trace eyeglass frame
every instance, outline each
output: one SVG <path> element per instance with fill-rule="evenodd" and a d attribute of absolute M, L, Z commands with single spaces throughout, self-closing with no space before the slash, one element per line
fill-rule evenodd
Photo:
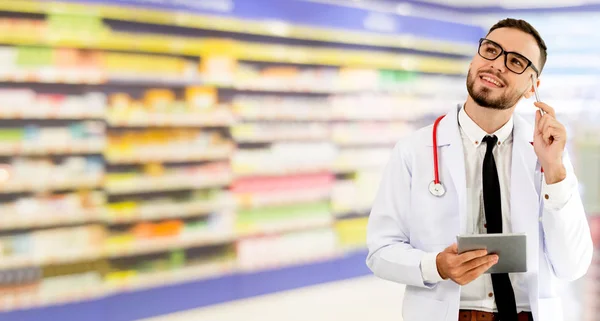
<path fill-rule="evenodd" d="M 480 38 L 479 43 L 478 49 L 477 51 L 479 56 L 488 61 L 493 61 L 497 59 L 502 55 L 504 55 L 504 63 L 506 68 L 512 72 L 520 75 L 524 73 L 527 69 L 527 68 L 531 67 L 536 74 L 538 78 L 540 73 L 539 71 L 532 62 L 532 61 L 523 55 L 517 52 L 509 52 L 505 51 L 503 47 L 499 44 L 493 41 L 486 38 Z M 524 58 L 529 64 L 524 68 L 522 72 L 518 73 L 510 69 L 507 64 L 507 60 L 508 54 L 515 54 L 519 56 Z M 483 41 L 487 41 L 493 44 L 498 47 L 501 51 L 495 58 L 491 59 L 484 57 L 480 52 Z"/>

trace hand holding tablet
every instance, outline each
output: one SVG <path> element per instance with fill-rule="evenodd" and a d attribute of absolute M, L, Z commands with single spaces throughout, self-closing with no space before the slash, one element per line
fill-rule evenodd
<path fill-rule="evenodd" d="M 471 251 L 485 250 L 490 254 L 494 254 L 498 255 L 499 259 L 498 263 L 494 265 L 484 273 L 518 273 L 527 272 L 526 234 L 475 234 L 473 235 L 465 235 L 457 236 L 458 252 L 459 254 Z"/>
<path fill-rule="evenodd" d="M 487 250 L 478 250 L 470 251 L 460 254 L 458 252 L 458 247 L 456 243 L 454 243 L 436 256 L 436 267 L 441 278 L 445 280 L 450 279 L 460 285 L 464 285 L 468 284 L 479 277 L 492 266 L 498 262 L 498 255 L 488 255 Z"/>

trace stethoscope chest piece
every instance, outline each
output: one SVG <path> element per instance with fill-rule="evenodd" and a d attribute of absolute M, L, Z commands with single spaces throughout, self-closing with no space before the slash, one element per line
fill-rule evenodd
<path fill-rule="evenodd" d="M 439 197 L 443 196 L 445 193 L 445 189 L 441 182 L 437 183 L 434 182 L 436 181 L 432 181 L 429 185 L 429 189 L 430 193 L 434 196 Z"/>

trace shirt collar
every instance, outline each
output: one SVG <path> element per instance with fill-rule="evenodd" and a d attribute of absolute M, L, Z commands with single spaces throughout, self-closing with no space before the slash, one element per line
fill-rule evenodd
<path fill-rule="evenodd" d="M 475 145 L 480 145 L 484 137 L 488 135 L 485 131 L 478 126 L 467 114 L 463 106 L 460 110 L 458 117 L 459 125 L 466 135 L 469 140 Z M 499 129 L 491 135 L 495 135 L 498 139 L 499 144 L 503 144 L 512 137 L 512 133 L 514 125 L 514 121 L 512 115 L 508 122 Z"/>

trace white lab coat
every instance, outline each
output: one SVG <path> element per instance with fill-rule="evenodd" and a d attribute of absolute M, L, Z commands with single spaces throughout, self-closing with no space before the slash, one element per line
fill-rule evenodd
<path fill-rule="evenodd" d="M 396 144 L 384 173 L 369 219 L 367 231 L 368 254 L 367 265 L 378 277 L 407 285 L 402 310 L 404 321 L 457 321 L 460 304 L 460 286 L 449 279 L 434 285 L 424 283 L 420 267 L 421 258 L 425 252 L 439 252 L 455 242 L 457 234 L 465 234 L 467 215 L 465 166 L 463 148 L 457 120 L 458 107 L 451 110 L 439 124 L 437 136 L 440 178 L 446 189 L 446 194 L 442 197 L 432 196 L 427 187 L 433 179 L 432 125 L 421 129 Z M 533 127 L 522 118 L 514 114 L 513 146 L 510 190 L 513 233 L 527 233 L 528 271 L 524 277 L 535 321 L 559 321 L 564 318 L 558 291 L 562 281 L 571 281 L 584 276 L 592 260 L 593 248 L 589 227 L 577 186 L 577 180 L 567 154 L 563 157 L 572 192 L 568 201 L 560 208 L 544 209 L 541 193 L 543 175 L 532 145 Z"/>

